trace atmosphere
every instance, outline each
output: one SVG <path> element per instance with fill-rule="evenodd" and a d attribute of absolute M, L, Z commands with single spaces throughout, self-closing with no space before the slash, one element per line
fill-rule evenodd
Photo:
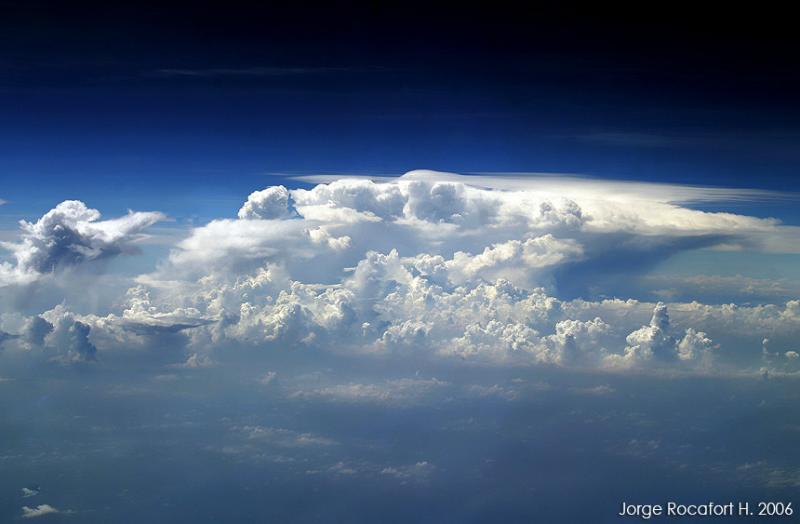
<path fill-rule="evenodd" d="M 800 191 L 800 41 L 787 13 L 694 13 L 563 9 L 549 5 L 476 7 L 373 2 L 300 7 L 255 3 L 46 2 L 0 2 L 0 521 L 167 523 L 256 522 L 530 522 L 563 523 L 664 521 L 792 522 L 800 479 Z"/>

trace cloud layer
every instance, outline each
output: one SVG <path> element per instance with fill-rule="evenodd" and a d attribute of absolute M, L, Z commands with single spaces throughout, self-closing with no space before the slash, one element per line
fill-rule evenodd
<path fill-rule="evenodd" d="M 188 367 L 207 367 L 244 347 L 274 352 L 293 349 L 351 355 L 376 355 L 511 365 L 545 365 L 612 370 L 663 370 L 701 372 L 757 368 L 765 364 L 760 342 L 765 336 L 782 345 L 800 334 L 800 307 L 797 300 L 771 305 L 664 304 L 598 296 L 613 293 L 609 277 L 644 275 L 655 264 L 679 252 L 701 248 L 771 250 L 779 238 L 796 238 L 795 230 L 775 220 L 685 208 L 675 200 L 734 198 L 735 194 L 667 187 L 662 193 L 649 186 L 567 181 L 562 185 L 510 178 L 470 177 L 417 170 L 394 180 L 341 179 L 320 183 L 308 189 L 267 188 L 250 194 L 235 218 L 218 219 L 191 229 L 155 271 L 138 276 L 115 311 L 71 312 L 67 303 L 36 315 L 5 312 L 3 346 L 21 351 L 49 347 L 62 362 L 92 361 L 107 352 L 144 351 L 166 345 L 184 352 Z M 22 222 L 19 242 L 5 244 L 17 262 L 2 265 L 2 278 L 20 285 L 43 274 L 127 252 L 144 229 L 164 217 L 159 213 L 131 213 L 121 218 L 100 222 L 98 211 L 68 200 L 34 223 Z M 383 392 L 366 387 L 325 393 L 368 399 Z M 789 346 L 769 364 L 777 371 L 790 368 Z M 389 384 L 389 395 L 403 395 Z"/>

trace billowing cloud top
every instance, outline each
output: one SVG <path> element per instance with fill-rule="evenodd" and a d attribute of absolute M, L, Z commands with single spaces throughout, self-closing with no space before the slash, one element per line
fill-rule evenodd
<path fill-rule="evenodd" d="M 323 181 L 308 189 L 269 188 L 251 193 L 235 218 L 218 219 L 190 230 L 154 272 L 138 275 L 117 310 L 71 313 L 67 304 L 29 318 L 8 311 L 3 326 L 6 348 L 50 350 L 63 361 L 85 361 L 127 350 L 144 350 L 167 343 L 183 349 L 187 366 L 208 365 L 246 348 L 270 351 L 297 349 L 354 355 L 381 355 L 511 365 L 546 365 L 613 370 L 659 370 L 702 372 L 754 370 L 766 365 L 777 371 L 790 371 L 796 359 L 784 356 L 767 357 L 759 342 L 766 337 L 780 344 L 800 334 L 800 301 L 758 306 L 641 302 L 617 293 L 614 282 L 643 275 L 656 263 L 682 251 L 703 248 L 762 250 L 795 249 L 798 230 L 771 219 L 693 209 L 678 202 L 746 198 L 745 192 L 591 181 L 462 176 L 417 170 L 394 179 L 347 178 Z M 16 266 L 5 264 L 2 275 L 16 280 L 122 253 L 141 231 L 163 217 L 160 213 L 133 213 L 115 220 L 99 221 L 99 213 L 76 201 L 62 203 L 35 223 L 22 222 L 21 241 L 4 245 L 16 257 Z M 51 330 L 35 342 L 26 333 L 39 317 Z"/>
<path fill-rule="evenodd" d="M 137 239 L 140 232 L 163 218 L 163 214 L 155 212 L 131 212 L 124 217 L 101 221 L 99 211 L 88 208 L 82 201 L 70 200 L 59 204 L 34 223 L 24 221 L 20 223 L 21 230 L 20 241 L 16 243 L 7 242 L 0 244 L 4 248 L 11 251 L 16 261 L 16 266 L 6 263 L 0 266 L 0 285 L 18 282 L 29 282 L 36 279 L 38 275 L 81 264 L 85 262 L 114 256 L 130 249 L 131 243 Z"/>

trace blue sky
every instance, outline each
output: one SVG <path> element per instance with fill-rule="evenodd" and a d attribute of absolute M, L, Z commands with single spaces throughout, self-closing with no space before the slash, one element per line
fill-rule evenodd
<path fill-rule="evenodd" d="M 32 184 L 40 189 L 38 198 L 54 200 L 68 194 L 83 198 L 102 198 L 119 209 L 125 208 L 112 189 L 123 187 L 128 197 L 143 200 L 154 180 L 159 180 L 163 202 L 182 214 L 189 212 L 179 200 L 188 192 L 213 193 L 236 198 L 270 182 L 263 177 L 269 173 L 310 173 L 401 174 L 416 167 L 465 172 L 558 172 L 583 174 L 597 177 L 790 190 L 796 164 L 797 132 L 781 127 L 780 117 L 766 123 L 755 122 L 735 107 L 708 108 L 684 107 L 679 100 L 653 111 L 646 100 L 612 98 L 572 102 L 563 93 L 548 93 L 520 102 L 505 92 L 480 93 L 468 88 L 454 97 L 442 88 L 405 89 L 391 85 L 338 92 L 304 90 L 294 91 L 266 86 L 208 86 L 203 78 L 186 80 L 184 86 L 53 88 L 32 91 L 11 89 L 4 95 L 3 144 L 3 172 L 16 181 L 7 200 L 23 201 L 13 190 L 29 193 Z M 314 83 L 341 76 L 354 83 L 368 73 L 334 72 L 315 75 Z M 87 182 L 76 188 L 76 178 Z"/>
<path fill-rule="evenodd" d="M 104 199 L 113 213 L 131 206 L 162 204 L 152 199 L 152 181 L 159 182 L 158 196 L 174 215 L 198 213 L 181 200 L 195 194 L 237 198 L 265 184 L 265 173 L 401 173 L 420 168 L 460 172 L 506 171 L 579 173 L 598 177 L 793 190 L 799 137 L 791 40 L 775 27 L 767 39 L 729 27 L 706 28 L 702 19 L 681 21 L 679 33 L 668 19 L 629 24 L 607 12 L 576 16 L 568 10 L 542 8 L 520 17 L 433 8 L 420 20 L 412 7 L 376 7 L 352 17 L 328 12 L 249 6 L 222 12 L 212 9 L 184 10 L 167 4 L 150 12 L 125 4 L 69 10 L 35 2 L 9 11 L 5 30 L 0 132 L 3 176 L 15 180 L 6 199 L 32 206 L 30 188 L 37 187 L 38 211 L 67 196 Z M 123 188 L 129 200 L 121 202 L 113 189 Z M 340 29 L 330 19 L 342 20 Z"/>
<path fill-rule="evenodd" d="M 800 208 L 796 182 L 800 155 L 798 47 L 790 22 L 749 15 L 724 26 L 715 16 L 577 10 L 536 5 L 527 11 L 382 4 L 322 6 L 84 3 L 27 2 L 0 2 L 0 413 L 0 520 L 71 522 L 250 522 L 258 518 L 285 522 L 616 522 L 620 503 L 792 501 L 800 484 L 796 380 L 800 377 Z"/>

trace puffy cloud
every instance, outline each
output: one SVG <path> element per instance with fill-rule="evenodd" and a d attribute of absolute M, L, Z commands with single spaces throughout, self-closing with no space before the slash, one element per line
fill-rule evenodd
<path fill-rule="evenodd" d="M 15 322 L 19 327 L 19 333 L 13 337 L 12 343 L 15 353 L 29 354 L 36 357 L 65 364 L 73 364 L 93 361 L 97 359 L 98 349 L 92 341 L 93 329 L 97 324 L 97 317 L 77 315 L 62 304 L 41 314 L 21 319 Z"/>
<path fill-rule="evenodd" d="M 54 507 L 48 504 L 42 504 L 35 507 L 31 507 L 25 506 L 22 507 L 22 518 L 34 518 L 41 517 L 46 515 L 60 513 L 60 511 Z"/>
<path fill-rule="evenodd" d="M 253 347 L 264 351 L 302 348 L 348 354 L 409 355 L 511 365 L 541 364 L 586 368 L 641 369 L 648 368 L 709 369 L 712 355 L 724 356 L 734 366 L 759 360 L 758 341 L 767 336 L 783 345 L 800 333 L 800 301 L 750 306 L 671 302 L 668 306 L 635 300 L 599 298 L 606 274 L 617 271 L 627 278 L 681 250 L 720 245 L 758 246 L 763 235 L 789 234 L 776 220 L 701 211 L 681 206 L 676 199 L 719 198 L 714 192 L 566 180 L 561 185 L 526 179 L 470 177 L 419 171 L 391 180 L 342 179 L 292 191 L 280 185 L 250 194 L 235 219 L 218 219 L 192 229 L 153 273 L 138 276 L 114 312 L 77 315 L 64 306 L 2 328 L 12 336 L 3 345 L 60 346 L 68 360 L 87 360 L 105 352 L 166 347 L 183 354 L 172 356 L 171 364 L 193 369 L 224 361 L 224 352 Z M 117 231 L 117 236 L 100 235 L 95 230 L 100 222 L 95 211 L 72 205 L 39 222 L 74 220 L 74 230 L 94 242 L 95 250 L 74 249 L 73 258 L 58 255 L 64 249 L 54 249 L 48 258 L 91 260 L 113 250 L 109 246 L 132 240 L 134 229 L 106 226 L 99 229 Z M 297 395 L 378 401 L 404 398 L 402 386 L 390 383 L 342 385 L 307 389 Z M 565 287 L 584 297 L 567 299 Z"/>
<path fill-rule="evenodd" d="M 13 346 L 15 353 L 29 354 L 65 364 L 94 361 L 97 357 L 97 348 L 91 340 L 93 326 L 97 325 L 96 317 L 77 315 L 62 304 L 39 315 L 14 319 L 12 323 L 16 325 L 17 334 L 9 337 L 9 346 Z"/>
<path fill-rule="evenodd" d="M 687 328 L 682 338 L 676 338 L 672 333 L 667 306 L 660 301 L 655 307 L 649 325 L 641 327 L 629 334 L 626 338 L 627 345 L 622 355 L 617 354 L 606 356 L 607 361 L 613 366 L 631 367 L 651 362 L 662 364 L 673 362 L 677 360 L 684 363 L 702 361 L 707 364 L 710 358 L 714 344 L 705 332 L 699 332 L 692 328 Z"/>
<path fill-rule="evenodd" d="M 174 333 L 208 323 L 208 319 L 203 318 L 199 311 L 194 308 L 181 308 L 167 312 L 160 311 L 151 304 L 149 292 L 142 285 L 128 289 L 126 295 L 128 307 L 122 313 L 122 319 L 128 328 L 140 334 Z"/>
<path fill-rule="evenodd" d="M 448 276 L 454 283 L 465 283 L 478 277 L 490 280 L 503 277 L 521 286 L 529 285 L 529 275 L 537 269 L 544 268 L 580 258 L 584 251 L 576 241 L 569 239 L 563 241 L 550 234 L 529 239 L 523 241 L 513 240 L 486 247 L 482 253 L 474 256 L 460 251 L 455 253 L 452 260 L 446 261 L 445 266 L 448 270 Z"/>
<path fill-rule="evenodd" d="M 675 202 L 682 201 L 735 199 L 748 193 L 664 185 L 597 181 L 571 178 L 519 177 L 515 178 L 462 176 L 418 169 L 396 179 L 369 180 L 352 178 L 335 180 L 317 185 L 311 190 L 293 190 L 291 194 L 301 215 L 312 219 L 318 206 L 344 208 L 390 220 L 438 222 L 451 222 L 468 228 L 518 224 L 539 228 L 585 228 L 595 231 L 630 231 L 653 234 L 678 234 L 689 231 L 698 233 L 771 230 L 779 223 L 773 219 L 761 219 L 728 213 L 709 213 L 682 207 Z"/>
<path fill-rule="evenodd" d="M 559 321 L 555 325 L 555 332 L 546 338 L 552 349 L 554 361 L 563 365 L 594 366 L 599 364 L 609 353 L 607 347 L 614 343 L 611 337 L 612 328 L 600 318 L 597 317 L 591 320 L 585 321 L 571 319 Z"/>
<path fill-rule="evenodd" d="M 43 318 L 52 326 L 52 331 L 45 336 L 45 344 L 57 352 L 57 359 L 67 363 L 92 361 L 96 359 L 97 349 L 88 338 L 91 330 L 91 326 L 77 319 L 75 315 L 68 311 L 62 306 L 57 307 L 43 314 Z"/>
<path fill-rule="evenodd" d="M 214 365 L 213 361 L 207 356 L 196 353 L 192 353 L 180 367 L 191 369 L 197 369 L 213 367 Z"/>
<path fill-rule="evenodd" d="M 45 342 L 45 337 L 53 331 L 53 325 L 45 319 L 38 315 L 27 319 L 23 328 L 23 338 L 28 345 L 29 348 L 43 346 Z"/>
<path fill-rule="evenodd" d="M 688 328 L 685 333 L 684 337 L 678 341 L 677 346 L 678 356 L 680 360 L 687 361 L 691 361 L 703 358 L 710 358 L 711 352 L 715 347 L 713 341 L 703 332 L 699 332 L 692 328 Z"/>
<path fill-rule="evenodd" d="M 0 315 L 0 326 L 4 326 L 15 334 L 0 330 L 0 345 L 4 342 L 11 346 L 30 351 L 38 348 L 42 348 L 45 344 L 45 337 L 53 331 L 53 325 L 39 315 L 35 315 L 30 317 L 26 317 L 16 314 L 10 315 Z"/>
<path fill-rule="evenodd" d="M 369 251 L 387 253 L 395 249 L 404 257 L 431 255 L 451 259 L 452 279 L 503 278 L 528 288 L 557 283 L 553 273 L 562 274 L 563 285 L 581 286 L 576 291 L 584 291 L 595 279 L 586 278 L 601 268 L 624 267 L 627 273 L 637 273 L 677 252 L 716 245 L 763 246 L 769 236 L 792 234 L 775 220 L 723 213 L 710 213 L 682 207 L 668 198 L 693 196 L 670 186 L 661 193 L 651 187 L 568 180 L 562 186 L 527 180 L 452 175 L 428 171 L 415 171 L 394 179 L 373 180 L 350 178 L 319 184 L 310 189 L 287 189 L 280 185 L 252 193 L 239 211 L 239 220 L 219 219 L 192 230 L 189 237 L 178 243 L 167 261 L 156 273 L 139 278 L 142 283 L 155 284 L 196 279 L 215 272 L 245 274 L 267 264 L 285 265 L 290 277 L 307 282 L 331 282 L 340 279 L 344 269 L 356 266 Z M 572 265 L 576 268 L 566 276 L 562 273 Z M 718 198 L 714 192 L 711 197 L 696 189 L 705 198 Z"/>
<path fill-rule="evenodd" d="M 732 366 L 751 365 L 760 355 L 760 339 L 767 334 L 777 341 L 792 340 L 800 330 L 800 317 L 795 300 L 784 305 L 750 306 L 688 304 L 672 303 L 668 314 L 666 305 L 629 300 L 563 301 L 538 288 L 528 290 L 501 279 L 490 281 L 479 279 L 457 285 L 449 279 L 448 261 L 439 255 L 405 258 L 395 253 L 369 253 L 343 280 L 330 284 L 308 284 L 288 279 L 281 268 L 273 266 L 230 280 L 209 277 L 176 292 L 136 287 L 129 292 L 127 305 L 120 316 L 72 315 L 71 319 L 91 328 L 90 342 L 102 353 L 130 348 L 185 347 L 189 355 L 183 367 L 201 367 L 225 358 L 226 352 L 241 346 L 267 351 L 300 348 L 346 353 L 393 354 L 514 365 L 546 364 L 582 368 L 710 370 L 713 355 L 725 356 Z M 407 396 L 401 382 L 382 384 L 349 384 L 301 389 L 295 396 L 357 401 L 403 401 Z M 42 316 L 53 325 L 68 313 L 59 308 Z M 142 330 L 148 325 L 179 326 L 162 331 Z M 165 343 L 164 333 L 182 337 Z M 719 350 L 711 337 L 727 342 Z M 64 348 L 80 346 L 74 339 Z M 183 329 L 190 318 L 194 327 Z"/>
<path fill-rule="evenodd" d="M 239 211 L 239 220 L 220 219 L 193 230 L 189 237 L 179 243 L 170 257 L 170 263 L 156 277 L 200 275 L 197 271 L 215 268 L 231 271 L 249 271 L 266 262 L 283 262 L 304 260 L 322 276 L 336 275 L 346 264 L 355 264 L 367 250 L 387 246 L 399 240 L 415 249 L 423 248 L 462 228 L 474 236 L 484 228 L 487 220 L 498 220 L 498 226 L 510 231 L 499 235 L 511 238 L 520 228 L 530 225 L 545 227 L 563 224 L 579 225 L 581 212 L 574 203 L 559 198 L 557 202 L 537 201 L 534 211 L 517 209 L 503 210 L 502 195 L 470 187 L 462 183 L 441 183 L 405 178 L 397 182 L 379 184 L 361 180 L 343 180 L 309 190 L 298 189 L 290 191 L 280 185 L 253 193 Z M 528 255 L 541 257 L 540 265 L 547 265 L 546 246 L 541 245 L 546 239 L 528 241 L 524 247 Z M 456 243 L 464 247 L 486 247 L 483 241 L 469 241 Z M 562 243 L 555 246 L 573 254 L 574 250 Z M 335 255 L 332 264 L 318 262 Z M 294 271 L 311 272 L 306 268 L 298 268 Z"/>
<path fill-rule="evenodd" d="M 247 200 L 238 213 L 238 217 L 242 219 L 283 219 L 298 216 L 291 202 L 288 190 L 283 186 L 273 186 L 261 191 L 257 191 L 250 194 Z"/>
<path fill-rule="evenodd" d="M 204 226 L 193 230 L 189 237 L 179 242 L 169 257 L 170 269 L 176 269 L 183 278 L 202 277 L 210 269 L 238 272 L 255 268 L 269 260 L 286 261 L 292 257 L 296 260 L 311 258 L 317 250 L 308 233 L 308 229 L 303 221 L 247 220 L 215 220 Z"/>
<path fill-rule="evenodd" d="M 40 490 L 39 486 L 32 486 L 30 487 L 23 487 L 21 491 L 22 493 L 22 497 L 25 498 L 29 498 L 35 496 L 39 494 Z"/>
<path fill-rule="evenodd" d="M 674 338 L 668 334 L 669 328 L 669 319 L 666 304 L 659 302 L 654 309 L 652 317 L 648 326 L 644 326 L 628 335 L 626 341 L 628 345 L 625 349 L 624 359 L 631 363 L 638 361 L 645 361 L 653 359 L 668 360 L 675 356 L 673 351 L 675 344 Z"/>
<path fill-rule="evenodd" d="M 7 262 L 0 265 L 0 285 L 30 282 L 37 279 L 39 275 L 90 261 L 111 257 L 132 250 L 132 243 L 141 237 L 141 232 L 158 221 L 164 219 L 164 215 L 156 212 L 130 212 L 125 216 L 108 220 L 101 220 L 99 211 L 89 208 L 82 201 L 68 200 L 59 204 L 35 222 L 20 221 L 20 242 L 2 242 L 0 246 L 10 251 L 16 261 L 15 266 Z"/>
<path fill-rule="evenodd" d="M 208 347 L 238 344 L 266 349 L 302 346 L 322 348 L 332 351 L 429 355 L 506 364 L 544 363 L 574 367 L 640 368 L 650 366 L 700 369 L 707 366 L 717 347 L 708 332 L 740 344 L 766 334 L 786 338 L 798 332 L 800 320 L 794 300 L 783 306 L 713 306 L 694 303 L 671 303 L 672 321 L 665 305 L 627 300 L 563 301 L 538 288 L 526 289 L 503 279 L 489 280 L 478 278 L 458 285 L 451 280 L 451 260 L 435 254 L 403 258 L 395 250 L 387 254 L 368 253 L 342 281 L 329 284 L 307 284 L 289 279 L 280 267 L 270 266 L 228 282 L 213 277 L 194 284 L 183 299 L 191 303 L 193 318 L 205 318 L 208 322 L 190 331 L 192 351 L 207 351 Z M 166 302 L 147 303 L 147 311 L 156 318 L 184 317 L 187 304 L 171 309 L 166 306 L 180 295 L 169 290 L 165 295 Z M 323 391 L 330 396 L 380 396 L 384 391 L 375 385 Z M 732 352 L 731 358 L 746 357 Z"/>

